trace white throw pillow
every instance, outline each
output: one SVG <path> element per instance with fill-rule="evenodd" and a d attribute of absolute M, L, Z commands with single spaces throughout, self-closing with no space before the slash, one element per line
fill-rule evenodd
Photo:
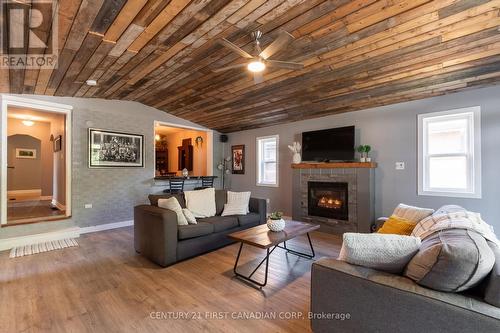
<path fill-rule="evenodd" d="M 192 212 L 188 209 L 187 208 L 183 208 L 182 210 L 184 215 L 186 219 L 189 224 L 197 224 L 197 221 L 195 217 Z"/>
<path fill-rule="evenodd" d="M 401 273 L 409 262 L 418 251 L 421 243 L 421 239 L 417 237 L 389 234 L 381 234 L 375 233 L 371 234 L 353 233 L 344 233 L 342 247 L 338 259 L 345 261 L 351 264 L 367 267 L 391 273 Z"/>
<path fill-rule="evenodd" d="M 252 193 L 248 191 L 246 192 L 237 192 L 227 191 L 227 204 L 231 206 L 241 206 L 245 207 L 246 211 L 246 213 L 245 214 L 250 212 L 249 209 L 249 203 L 251 194 Z"/>
<path fill-rule="evenodd" d="M 216 215 L 216 214 L 215 188 L 208 188 L 207 189 L 192 191 L 186 191 L 184 192 L 187 210 L 188 208 L 196 218 L 202 218 L 211 217 Z"/>
<path fill-rule="evenodd" d="M 245 206 L 239 205 L 229 204 L 225 204 L 224 207 L 224 209 L 221 215 L 221 216 L 238 215 L 246 215 L 247 213 L 247 209 Z"/>
<path fill-rule="evenodd" d="M 433 209 L 416 207 L 407 205 L 400 203 L 396 208 L 392 214 L 399 217 L 410 221 L 416 224 L 425 218 L 433 214 L 434 210 Z"/>
<path fill-rule="evenodd" d="M 175 212 L 177 216 L 177 221 L 178 225 L 188 225 L 188 222 L 185 217 L 183 213 L 182 208 L 179 203 L 177 199 L 175 197 L 171 197 L 167 199 L 159 199 L 158 202 L 158 207 L 166 209 L 169 209 Z"/>

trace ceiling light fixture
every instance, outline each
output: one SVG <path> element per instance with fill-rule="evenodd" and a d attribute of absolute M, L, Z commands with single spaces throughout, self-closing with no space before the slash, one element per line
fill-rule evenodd
<path fill-rule="evenodd" d="M 254 72 L 262 72 L 266 67 L 266 66 L 262 61 L 258 60 L 259 61 L 253 61 L 249 63 L 247 67 L 249 71 Z"/>
<path fill-rule="evenodd" d="M 32 126 L 36 123 L 34 121 L 28 120 L 23 120 L 22 123 L 26 126 Z"/>
<path fill-rule="evenodd" d="M 95 86 L 97 85 L 97 81 L 96 80 L 88 79 L 90 80 L 86 80 L 86 84 L 90 86 Z"/>

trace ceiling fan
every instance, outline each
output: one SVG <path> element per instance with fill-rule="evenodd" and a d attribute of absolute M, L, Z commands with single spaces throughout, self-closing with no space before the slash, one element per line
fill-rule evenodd
<path fill-rule="evenodd" d="M 254 55 L 252 55 L 242 49 L 233 43 L 223 38 L 217 41 L 221 45 L 228 48 L 234 52 L 249 60 L 248 62 L 239 64 L 231 65 L 213 70 L 215 72 L 220 72 L 237 68 L 247 67 L 248 70 L 253 73 L 255 83 L 261 83 L 263 80 L 263 72 L 267 66 L 277 68 L 295 70 L 299 70 L 304 68 L 303 64 L 295 62 L 281 61 L 268 59 L 273 55 L 286 46 L 295 39 L 292 35 L 285 31 L 281 31 L 276 39 L 268 46 L 263 50 L 261 50 L 260 41 L 262 35 L 262 31 L 256 31 L 251 34 L 254 44 Z"/>

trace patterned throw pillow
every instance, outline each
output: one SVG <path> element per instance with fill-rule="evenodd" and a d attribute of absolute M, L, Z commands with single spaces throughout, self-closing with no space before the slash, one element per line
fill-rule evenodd
<path fill-rule="evenodd" d="M 410 235 L 415 227 L 416 224 L 406 219 L 398 217 L 399 216 L 392 215 L 383 225 L 377 232 L 383 234 L 391 234 L 406 235 Z"/>
<path fill-rule="evenodd" d="M 374 233 L 370 234 L 356 233 L 344 233 L 342 247 L 338 259 L 352 264 L 371 268 L 391 273 L 401 273 L 407 264 L 418 251 L 421 241 L 419 238 L 410 236 L 382 234 Z"/>
<path fill-rule="evenodd" d="M 240 215 L 246 215 L 247 213 L 247 207 L 241 205 L 231 204 L 225 204 L 224 207 L 224 209 L 221 215 L 221 216 Z"/>
<path fill-rule="evenodd" d="M 400 203 L 394 211 L 392 215 L 405 219 L 415 224 L 434 213 L 434 209 L 423 208 L 412 206 L 407 205 Z"/>
<path fill-rule="evenodd" d="M 252 193 L 248 191 L 246 192 L 236 192 L 228 191 L 227 194 L 227 204 L 231 206 L 244 206 L 246 210 L 246 213 L 249 213 L 249 203 L 251 194 Z"/>

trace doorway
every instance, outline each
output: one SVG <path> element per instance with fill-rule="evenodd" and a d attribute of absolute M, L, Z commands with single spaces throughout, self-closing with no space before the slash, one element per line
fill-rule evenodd
<path fill-rule="evenodd" d="M 68 159 L 70 154 L 68 127 L 70 115 L 68 107 L 64 106 L 63 112 L 53 103 L 39 102 L 43 105 L 33 101 L 10 96 L 2 96 L 2 180 L 1 184 L 2 200 L 1 204 L 2 226 L 15 225 L 64 219 L 69 217 L 71 213 L 70 196 L 70 173 Z"/>

